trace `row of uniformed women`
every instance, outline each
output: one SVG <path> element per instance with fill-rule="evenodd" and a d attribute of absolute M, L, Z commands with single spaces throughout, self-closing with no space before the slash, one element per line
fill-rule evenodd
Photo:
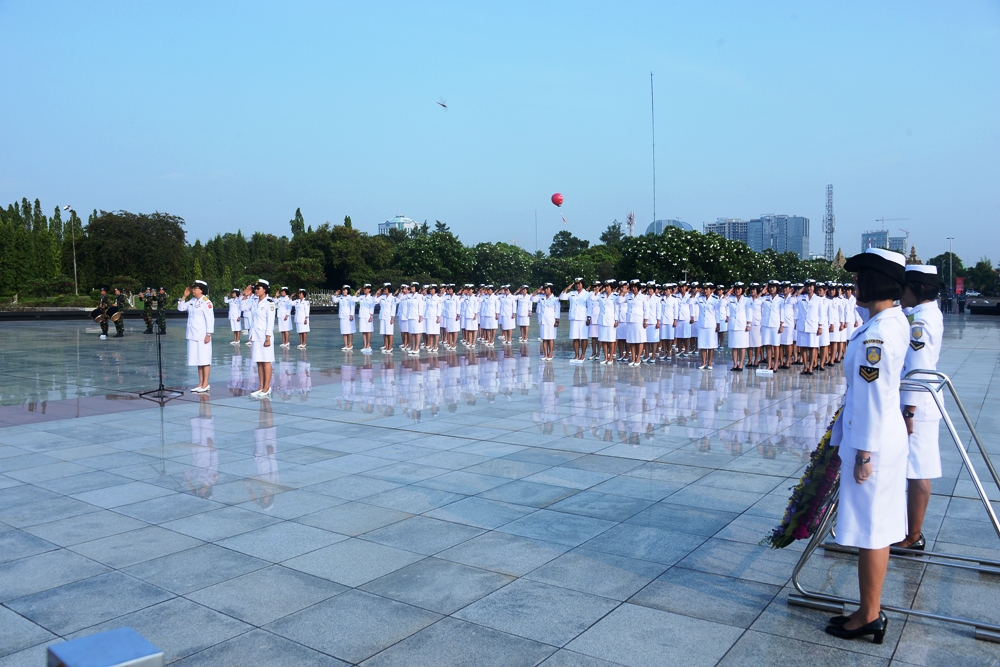
<path fill-rule="evenodd" d="M 297 298 L 292 299 L 289 287 L 280 287 L 279 295 L 274 301 L 276 305 L 276 322 L 282 337 L 281 347 L 290 347 L 289 335 L 293 327 L 299 335 L 299 349 L 305 349 L 310 328 L 309 322 L 310 308 L 306 290 L 298 289 Z M 257 301 L 254 285 L 247 285 L 242 292 L 237 288 L 233 288 L 231 297 L 225 297 L 224 301 L 229 307 L 228 317 L 234 337 L 231 344 L 239 345 L 242 331 L 250 329 L 250 314 Z M 251 345 L 249 339 L 246 345 Z"/>

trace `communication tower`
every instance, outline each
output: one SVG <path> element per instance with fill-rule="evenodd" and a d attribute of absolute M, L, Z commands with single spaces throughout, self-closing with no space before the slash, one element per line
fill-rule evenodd
<path fill-rule="evenodd" d="M 634 212 L 629 212 L 627 215 L 626 220 L 629 238 L 634 236 L 635 216 Z"/>
<path fill-rule="evenodd" d="M 832 262 L 835 254 L 834 244 L 835 218 L 833 208 L 833 184 L 828 184 L 826 190 L 826 210 L 823 222 L 823 230 L 825 234 L 825 239 L 824 256 L 826 260 Z"/>

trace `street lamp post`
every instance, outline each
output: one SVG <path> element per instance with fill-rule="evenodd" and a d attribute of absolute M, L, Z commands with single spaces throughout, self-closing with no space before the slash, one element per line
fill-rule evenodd
<path fill-rule="evenodd" d="M 73 219 L 75 212 L 73 208 L 69 205 L 64 205 L 63 210 L 69 211 L 70 215 L 71 237 L 72 243 L 74 274 L 74 284 L 75 296 L 78 296 L 77 264 L 75 245 L 75 224 L 73 224 Z"/>
<path fill-rule="evenodd" d="M 954 237 L 946 237 L 949 241 L 949 285 L 948 289 L 950 295 L 953 289 L 953 251 L 952 249 Z"/>

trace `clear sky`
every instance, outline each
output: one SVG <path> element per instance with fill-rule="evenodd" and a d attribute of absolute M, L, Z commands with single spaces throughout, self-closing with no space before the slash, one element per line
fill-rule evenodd
<path fill-rule="evenodd" d="M 540 248 L 563 226 L 548 196 L 562 191 L 569 230 L 594 242 L 609 222 L 634 209 L 639 233 L 653 217 L 649 74 L 655 73 L 657 186 L 656 218 L 678 217 L 695 225 L 721 217 L 751 218 L 763 213 L 803 214 L 812 220 L 812 252 L 821 253 L 826 183 L 834 184 L 838 244 L 849 256 L 860 249 L 860 233 L 884 216 L 894 234 L 907 227 L 922 258 L 947 250 L 947 235 L 967 263 L 985 255 L 1000 264 L 1000 4 L 996 0 L 939 2 L 497 2 L 75 2 L 0 0 L 0 202 L 39 197 L 47 209 L 70 202 L 79 210 L 165 211 L 185 218 L 190 240 L 237 229 L 285 234 L 297 206 L 311 225 L 352 216 L 355 226 L 375 234 L 376 224 L 396 214 L 447 222 L 465 242 L 512 241 L 534 251 L 536 209 Z"/>

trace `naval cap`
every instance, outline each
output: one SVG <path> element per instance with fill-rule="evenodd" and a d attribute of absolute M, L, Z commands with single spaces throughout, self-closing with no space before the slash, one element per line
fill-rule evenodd
<path fill-rule="evenodd" d="M 201 280 L 196 279 L 193 284 L 196 285 L 207 287 L 208 286 L 206 282 Z M 118 289 L 117 286 L 116 289 Z"/>
<path fill-rule="evenodd" d="M 260 285 L 267 287 L 270 287 L 270 282 L 264 279 L 258 279 L 257 283 L 255 284 Z M 195 281 L 198 282 L 200 281 Z"/>
<path fill-rule="evenodd" d="M 905 258 L 902 254 L 881 248 L 868 248 L 862 253 L 853 256 L 846 261 L 844 269 L 855 273 L 861 270 L 873 270 L 888 276 L 901 284 L 906 282 Z"/>
<path fill-rule="evenodd" d="M 905 265 L 905 273 L 906 283 L 923 284 L 935 287 L 940 287 L 940 282 L 938 276 L 938 268 L 934 265 Z"/>

